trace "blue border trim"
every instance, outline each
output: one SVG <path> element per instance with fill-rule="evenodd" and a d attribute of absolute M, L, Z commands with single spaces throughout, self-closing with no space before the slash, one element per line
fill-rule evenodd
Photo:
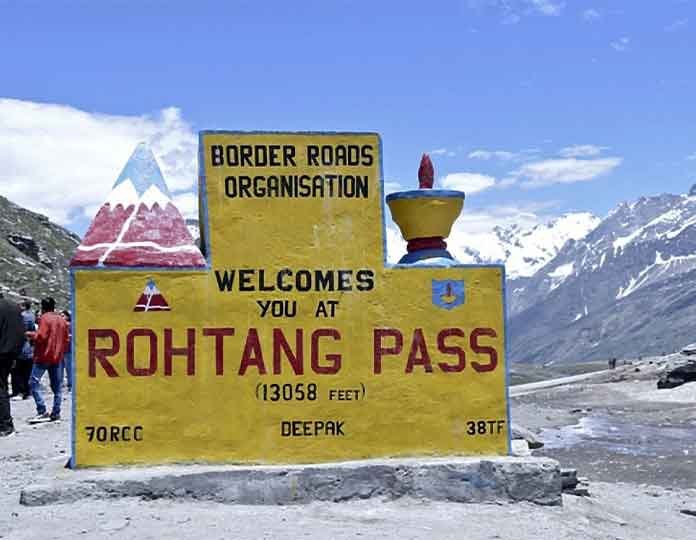
<path fill-rule="evenodd" d="M 395 192 L 391 193 L 386 197 L 386 201 L 389 202 L 393 200 L 406 199 L 435 198 L 458 198 L 465 199 L 465 192 L 454 190 L 428 189 L 417 189 L 419 190 L 414 190 Z"/>
<path fill-rule="evenodd" d="M 414 264 L 422 260 L 434 258 L 449 259 L 454 263 L 450 266 L 455 266 L 456 262 L 454 258 L 447 249 L 422 249 L 415 251 L 406 253 L 399 261 L 398 264 L 402 265 L 407 264 Z M 443 263 L 442 267 L 447 267 Z"/>
<path fill-rule="evenodd" d="M 199 185 L 198 183 L 199 205 L 199 227 L 202 232 L 201 241 L 208 268 L 212 270 L 212 255 L 210 245 L 209 206 L 208 208 L 207 183 L 207 178 L 205 174 L 204 136 L 210 132 L 200 131 L 198 137 Z"/>
<path fill-rule="evenodd" d="M 509 337 L 507 319 L 507 287 L 505 265 L 500 265 L 502 270 L 501 279 L 502 279 L 503 297 L 503 327 L 505 335 L 504 340 L 505 377 L 505 393 L 508 435 L 508 455 L 512 456 L 511 435 L 512 437 L 510 402 L 510 364 L 508 356 L 509 348 Z"/>
<path fill-rule="evenodd" d="M 71 293 L 71 346 L 72 362 L 71 413 L 71 454 L 69 462 L 69 467 L 74 470 L 77 466 L 77 456 L 76 452 L 77 440 L 77 427 L 76 423 L 77 415 L 77 408 L 76 401 L 78 380 L 77 373 L 77 356 L 76 344 L 77 342 L 76 335 L 77 323 L 76 300 L 75 275 L 72 269 L 70 271 Z"/>

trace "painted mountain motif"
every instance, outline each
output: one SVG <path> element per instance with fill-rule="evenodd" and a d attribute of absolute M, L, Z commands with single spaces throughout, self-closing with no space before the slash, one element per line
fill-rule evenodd
<path fill-rule="evenodd" d="M 160 311 L 170 311 L 171 309 L 165 298 L 155 284 L 154 280 L 150 279 L 147 284 L 143 292 L 139 298 L 133 311 L 137 312 Z"/>
<path fill-rule="evenodd" d="M 183 217 L 175 205 L 155 158 L 148 146 L 142 142 L 136 148 L 117 180 L 109 196 L 96 215 L 70 263 L 71 267 L 97 266 L 138 267 L 203 267 L 207 263 L 194 241 Z"/>

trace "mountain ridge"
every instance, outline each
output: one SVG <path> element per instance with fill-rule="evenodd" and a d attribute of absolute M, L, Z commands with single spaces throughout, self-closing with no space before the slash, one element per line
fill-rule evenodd
<path fill-rule="evenodd" d="M 696 274 L 696 201 L 692 187 L 691 194 L 678 195 L 665 193 L 618 204 L 585 238 L 566 243 L 556 256 L 530 278 L 510 280 L 509 325 L 512 359 L 525 362 L 592 359 L 661 352 L 675 349 L 696 338 L 688 326 L 696 321 L 696 315 L 682 305 L 691 298 L 688 288 L 680 291 Z M 676 320 L 662 308 L 667 298 L 682 312 L 684 320 Z M 653 319 L 649 331 L 641 330 L 638 324 L 647 325 L 646 317 L 661 311 L 662 319 Z M 674 336 L 671 344 L 663 343 L 665 338 L 659 336 Z"/>
<path fill-rule="evenodd" d="M 68 263 L 80 240 L 77 235 L 50 221 L 46 216 L 26 209 L 0 195 L 0 291 L 6 298 L 17 301 L 26 299 L 37 303 L 44 296 L 54 296 L 59 307 L 67 310 L 70 306 L 70 274 L 68 268 Z"/>

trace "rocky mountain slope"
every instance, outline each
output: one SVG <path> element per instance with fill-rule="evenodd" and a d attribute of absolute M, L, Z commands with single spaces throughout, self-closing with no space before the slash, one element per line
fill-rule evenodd
<path fill-rule="evenodd" d="M 542 362 L 553 360 L 587 360 L 669 352 L 696 339 L 696 288 L 691 286 L 696 278 L 696 189 L 685 195 L 665 194 L 641 198 L 630 204 L 622 203 L 584 238 L 568 242 L 554 258 L 532 276 L 510 280 L 509 284 L 510 338 L 512 359 L 517 361 Z"/>
<path fill-rule="evenodd" d="M 490 234 L 473 236 L 467 239 L 467 244 L 463 246 L 451 245 L 454 256 L 464 263 L 482 264 L 489 263 L 505 263 L 508 279 L 529 277 L 533 275 L 554 257 L 567 241 L 581 239 L 599 224 L 600 219 L 590 213 L 579 212 L 565 214 L 547 223 L 538 225 L 530 229 L 524 229 L 517 225 L 506 227 L 495 227 Z"/>
<path fill-rule="evenodd" d="M 70 281 L 68 262 L 79 242 L 79 237 L 59 226 L 50 222 L 47 217 L 25 209 L 0 196 L 0 293 L 9 299 L 18 300 L 26 298 L 37 302 L 42 296 L 52 295 L 62 309 L 69 307 Z"/>

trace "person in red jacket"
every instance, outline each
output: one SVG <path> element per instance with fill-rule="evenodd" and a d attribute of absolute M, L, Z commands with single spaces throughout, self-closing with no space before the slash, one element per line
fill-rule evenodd
<path fill-rule="evenodd" d="M 69 335 L 67 323 L 61 315 L 55 312 L 55 302 L 53 298 L 49 297 L 41 300 L 42 313 L 37 332 L 27 332 L 26 336 L 34 341 L 34 361 L 30 381 L 30 385 L 37 409 L 37 416 L 28 421 L 34 423 L 59 420 L 61 411 L 63 363 L 63 358 L 68 345 Z M 49 415 L 41 393 L 40 380 L 46 371 L 48 371 L 51 388 L 54 394 L 52 410 Z"/>

